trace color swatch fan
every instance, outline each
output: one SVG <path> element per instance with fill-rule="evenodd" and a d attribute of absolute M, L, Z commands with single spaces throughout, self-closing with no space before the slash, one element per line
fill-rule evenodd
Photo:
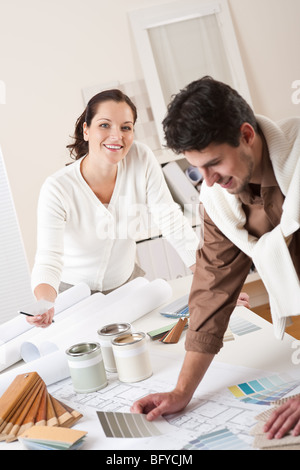
<path fill-rule="evenodd" d="M 63 427 L 68 428 L 74 425 L 83 415 L 57 400 L 48 393 L 45 383 L 36 372 L 29 373 L 18 375 L 0 398 L 0 441 L 11 442 L 18 439 L 25 431 L 34 426 Z"/>

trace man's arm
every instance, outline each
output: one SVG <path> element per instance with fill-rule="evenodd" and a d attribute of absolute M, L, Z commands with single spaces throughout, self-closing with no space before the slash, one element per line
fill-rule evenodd
<path fill-rule="evenodd" d="M 135 413 L 143 413 L 147 415 L 147 419 L 151 421 L 162 415 L 174 413 L 184 409 L 189 402 L 211 363 L 213 359 L 214 355 L 210 354 L 205 354 L 192 351 L 187 351 L 185 357 L 181 371 L 178 378 L 177 384 L 173 391 L 169 392 L 151 394 L 135 402 L 131 407 L 131 411 Z"/>
<path fill-rule="evenodd" d="M 133 404 L 131 411 L 146 414 L 148 419 L 152 420 L 163 414 L 168 414 L 180 411 L 188 404 L 210 365 L 214 357 L 219 351 L 222 346 L 224 334 L 227 328 L 230 316 L 235 307 L 242 286 L 251 266 L 251 260 L 228 240 L 206 215 L 204 230 L 204 244 L 197 254 L 197 263 L 192 285 L 189 302 L 190 312 L 189 327 L 186 338 L 186 354 L 176 386 L 173 391 L 165 393 L 157 393 L 146 396 Z"/>
<path fill-rule="evenodd" d="M 197 251 L 196 262 L 196 269 L 194 273 L 189 300 L 189 309 L 190 313 L 189 326 L 186 337 L 186 349 L 211 354 L 217 354 L 222 346 L 224 334 L 226 330 L 232 313 L 237 304 L 249 307 L 249 297 L 240 292 L 250 269 L 252 263 L 251 259 L 230 241 L 216 226 L 204 210 L 204 243 L 201 249 Z"/>

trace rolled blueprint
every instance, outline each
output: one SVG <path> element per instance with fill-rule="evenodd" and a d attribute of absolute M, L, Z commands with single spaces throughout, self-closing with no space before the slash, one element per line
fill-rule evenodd
<path fill-rule="evenodd" d="M 97 331 L 103 326 L 109 323 L 122 322 L 126 322 L 131 323 L 145 315 L 169 300 L 172 294 L 172 290 L 169 284 L 165 281 L 161 279 L 157 279 L 151 282 L 147 281 L 138 286 L 136 281 L 135 288 L 128 287 L 123 289 L 123 295 L 118 298 L 121 292 L 115 294 L 115 301 L 107 301 L 107 303 L 101 301 L 88 306 L 90 313 L 86 316 L 83 308 L 82 311 L 81 319 L 74 322 L 72 317 L 57 326 L 55 330 L 44 331 L 39 335 L 34 337 L 30 340 L 23 343 L 21 349 L 21 355 L 24 361 L 29 361 L 42 355 L 46 355 L 57 350 L 65 350 L 73 344 L 83 341 L 98 341 Z"/>
<path fill-rule="evenodd" d="M 74 286 L 58 295 L 54 305 L 55 311 L 55 317 L 62 312 L 68 307 L 75 304 L 86 297 L 90 296 L 90 289 L 85 283 L 81 283 L 75 286 Z M 5 343 L 30 330 L 34 328 L 34 326 L 28 323 L 25 318 L 21 315 L 17 315 L 17 316 L 6 322 L 0 325 L 0 342 Z M 20 305 L 20 309 L 23 308 L 26 312 L 26 305 Z"/>
<path fill-rule="evenodd" d="M 58 295 L 60 299 L 57 309 L 59 314 L 55 315 L 55 323 L 45 329 L 31 327 L 19 332 L 15 337 L 10 340 L 3 343 L 0 337 L 0 371 L 4 370 L 22 359 L 21 352 L 22 345 L 27 342 L 33 345 L 30 349 L 30 354 L 29 361 L 39 358 L 40 354 L 37 348 L 34 347 L 35 339 L 51 336 L 58 332 L 63 331 L 71 325 L 75 324 L 84 317 L 86 318 L 95 311 L 97 311 L 109 302 L 120 299 L 127 293 L 139 286 L 149 282 L 149 281 L 143 278 L 138 278 L 117 289 L 110 294 L 106 296 L 102 293 L 98 293 L 91 296 L 88 286 L 80 284 Z M 24 317 L 20 315 L 16 320 L 19 320 L 18 325 L 22 321 L 29 326 Z M 10 320 L 7 328 L 11 328 L 12 324 Z M 72 316 L 72 320 L 67 319 Z"/>

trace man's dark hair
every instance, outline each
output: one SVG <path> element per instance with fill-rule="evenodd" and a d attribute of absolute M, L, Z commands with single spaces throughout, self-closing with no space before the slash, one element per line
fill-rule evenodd
<path fill-rule="evenodd" d="M 169 105 L 167 114 L 163 122 L 163 126 L 167 147 L 171 149 L 177 154 L 192 150 L 202 150 L 212 143 L 219 144 L 226 143 L 234 147 L 239 146 L 241 134 L 240 131 L 241 125 L 245 122 L 250 123 L 257 133 L 257 124 L 256 119 L 252 110 L 246 101 L 233 89 L 229 86 L 208 76 L 204 77 L 191 83 L 177 94 L 173 98 Z"/>

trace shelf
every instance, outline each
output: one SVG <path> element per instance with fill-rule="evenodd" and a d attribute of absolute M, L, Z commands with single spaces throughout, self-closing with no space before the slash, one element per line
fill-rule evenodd
<path fill-rule="evenodd" d="M 256 307 L 267 304 L 269 300 L 267 292 L 263 283 L 258 273 L 255 272 L 248 275 L 243 286 L 242 291 L 247 293 L 250 297 L 250 303 L 251 307 Z"/>
<path fill-rule="evenodd" d="M 182 155 L 177 155 L 169 149 L 158 149 L 153 152 L 161 166 L 172 161 L 176 161 L 179 160 L 186 158 Z"/>
<path fill-rule="evenodd" d="M 260 281 L 261 281 L 261 279 L 258 273 L 256 272 L 252 273 L 250 273 L 247 277 L 245 283 L 245 284 L 249 284 L 253 282 Z"/>

